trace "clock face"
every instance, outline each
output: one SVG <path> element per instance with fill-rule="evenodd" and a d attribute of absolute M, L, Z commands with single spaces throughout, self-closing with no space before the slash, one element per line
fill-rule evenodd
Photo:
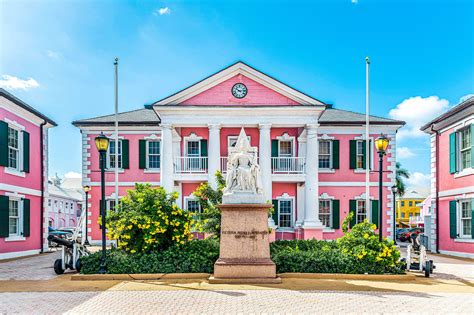
<path fill-rule="evenodd" d="M 232 88 L 232 92 L 233 96 L 240 99 L 240 98 L 244 98 L 247 94 L 248 91 L 246 86 L 245 85 L 241 83 L 236 83 Z"/>

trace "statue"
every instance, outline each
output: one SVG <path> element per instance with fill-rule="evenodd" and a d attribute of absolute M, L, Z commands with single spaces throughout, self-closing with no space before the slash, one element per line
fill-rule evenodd
<path fill-rule="evenodd" d="M 242 128 L 235 147 L 230 149 L 227 165 L 226 187 L 224 190 L 223 203 L 264 203 L 263 196 L 263 189 L 261 180 L 260 169 L 257 162 L 257 148 L 251 147 L 247 137 L 243 128 Z"/>

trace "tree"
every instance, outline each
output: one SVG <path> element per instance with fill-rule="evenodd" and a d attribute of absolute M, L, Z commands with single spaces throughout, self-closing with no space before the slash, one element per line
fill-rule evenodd
<path fill-rule="evenodd" d="M 215 175 L 217 183 L 217 189 L 212 188 L 208 182 L 205 182 L 200 185 L 193 194 L 197 199 L 201 207 L 201 213 L 199 216 L 197 223 L 197 229 L 214 235 L 213 237 L 219 238 L 220 234 L 221 220 L 221 213 L 217 206 L 222 203 L 222 197 L 225 186 L 225 180 L 221 172 L 217 171 Z"/>
<path fill-rule="evenodd" d="M 398 190 L 397 192 L 398 196 L 402 197 L 405 194 L 406 186 L 403 178 L 408 179 L 410 178 L 410 174 L 408 170 L 404 168 L 401 167 L 401 163 L 397 161 L 396 166 L 396 186 Z"/>

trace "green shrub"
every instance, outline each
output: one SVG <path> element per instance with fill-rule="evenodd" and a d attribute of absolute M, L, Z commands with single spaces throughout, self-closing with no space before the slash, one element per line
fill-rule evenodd
<path fill-rule="evenodd" d="M 184 244 L 175 244 L 162 251 L 155 251 L 148 253 L 130 253 L 120 249 L 107 251 L 107 273 L 112 274 L 157 273 L 212 273 L 214 264 L 219 255 L 219 242 L 210 238 L 205 240 L 193 240 Z M 97 273 L 100 265 L 101 252 L 96 252 L 86 257 L 82 258 L 82 266 L 81 273 L 86 274 L 92 274 Z"/>
<path fill-rule="evenodd" d="M 128 195 L 121 199 L 119 204 L 116 209 L 108 212 L 107 220 L 108 238 L 118 240 L 118 248 L 131 253 L 141 252 L 146 253 L 159 250 L 163 250 L 176 243 L 184 244 L 188 240 L 192 239 L 191 228 L 193 221 L 192 214 L 179 208 L 175 203 L 178 196 L 177 193 L 169 194 L 162 188 L 153 188 L 148 184 L 136 184 L 135 189 L 128 191 Z"/>

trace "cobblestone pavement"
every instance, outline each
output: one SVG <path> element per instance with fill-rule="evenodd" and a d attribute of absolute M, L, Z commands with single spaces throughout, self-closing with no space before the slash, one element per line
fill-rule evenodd
<path fill-rule="evenodd" d="M 184 314 L 281 314 L 296 313 L 300 314 L 369 313 L 407 313 L 444 314 L 448 313 L 465 314 L 472 314 L 474 307 L 472 295 L 466 294 L 432 293 L 428 294 L 418 293 L 356 292 L 312 291 L 272 290 L 225 290 L 215 291 L 193 290 L 181 291 L 107 291 L 99 293 L 83 292 L 59 293 L 4 293 L 0 295 L 0 313 L 15 314 L 54 314 L 58 313 L 79 314 Z"/>
<path fill-rule="evenodd" d="M 56 277 L 53 266 L 55 260 L 60 257 L 60 252 L 52 252 L 31 257 L 23 258 L 4 262 L 0 262 L 0 280 L 48 280 Z"/>

